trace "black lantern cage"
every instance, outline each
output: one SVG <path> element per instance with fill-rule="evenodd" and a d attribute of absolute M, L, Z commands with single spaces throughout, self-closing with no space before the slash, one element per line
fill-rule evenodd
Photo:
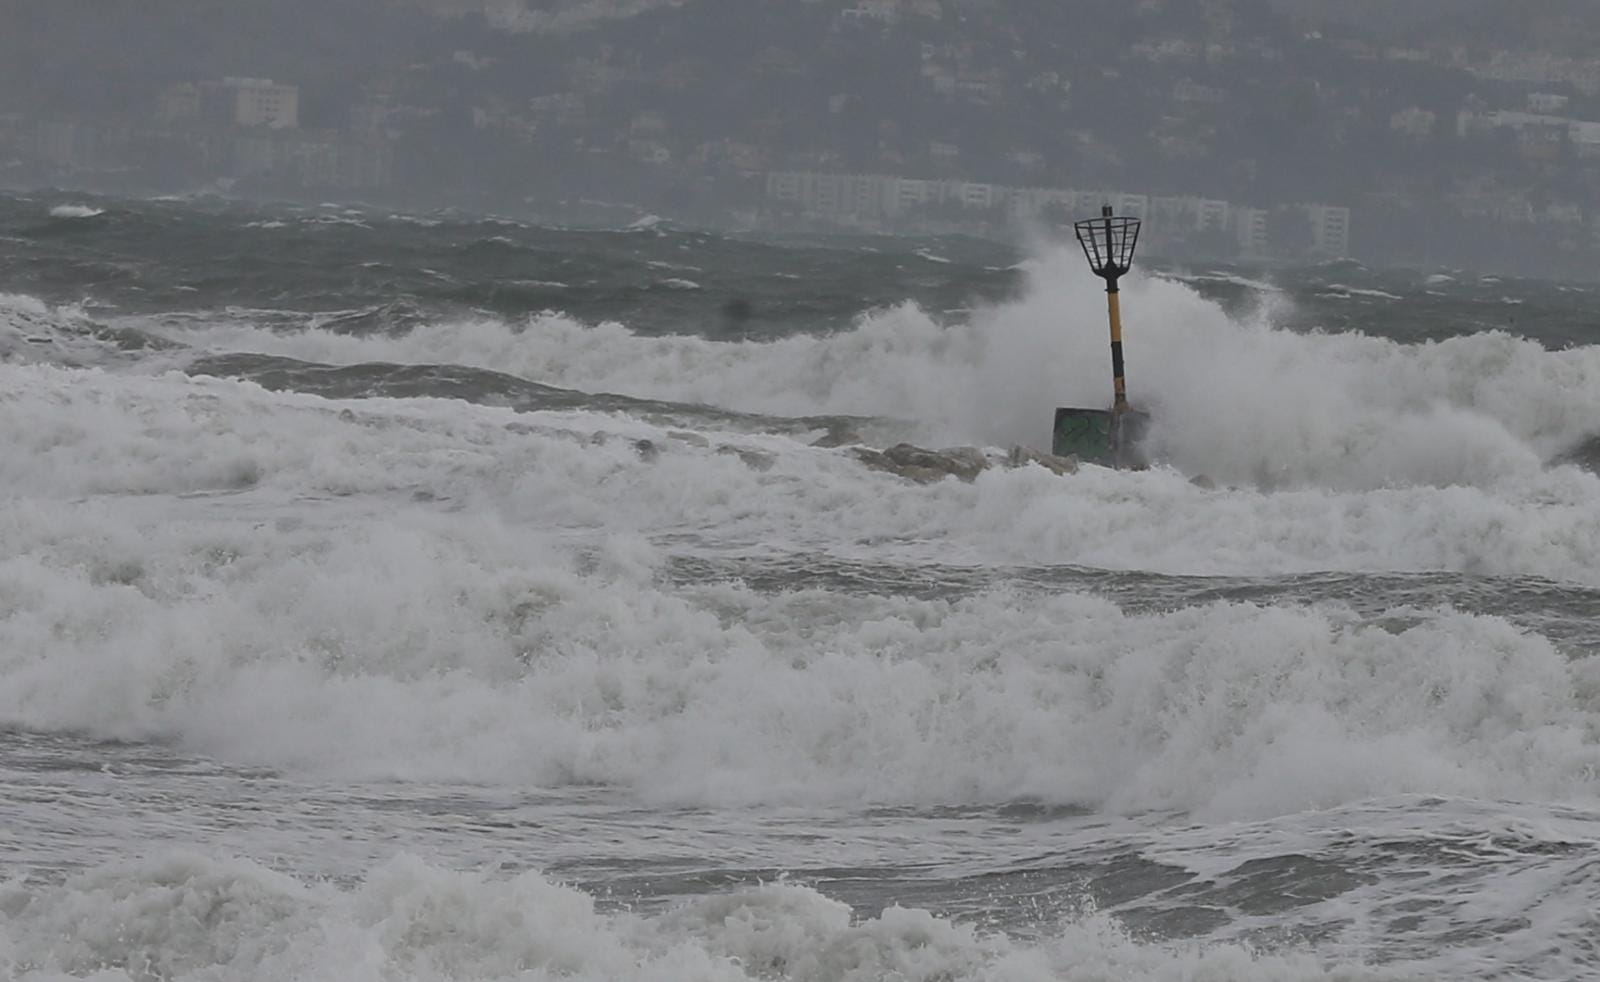
<path fill-rule="evenodd" d="M 1130 270 L 1142 222 L 1139 218 L 1113 216 L 1111 205 L 1102 208 L 1102 217 L 1075 221 L 1074 230 L 1094 273 L 1112 282 Z"/>

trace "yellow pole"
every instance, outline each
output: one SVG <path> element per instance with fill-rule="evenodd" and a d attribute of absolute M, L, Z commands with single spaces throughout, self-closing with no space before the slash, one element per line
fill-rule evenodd
<path fill-rule="evenodd" d="M 1107 292 L 1114 385 L 1114 395 L 1113 416 L 1118 415 L 1127 409 L 1127 403 L 1125 382 L 1119 293 L 1115 281 L 1108 282 Z"/>

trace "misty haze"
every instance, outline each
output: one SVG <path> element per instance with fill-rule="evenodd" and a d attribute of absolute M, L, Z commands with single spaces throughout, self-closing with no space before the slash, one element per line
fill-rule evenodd
<path fill-rule="evenodd" d="M 276 200 L 358 200 L 415 208 L 450 207 L 605 225 L 633 211 L 719 228 L 972 234 L 1008 240 L 1030 223 L 1054 223 L 1108 197 L 1147 219 L 1151 255 L 1290 261 L 1350 256 L 1375 264 L 1439 265 L 1589 278 L 1597 257 L 1594 212 L 1600 159 L 1600 16 L 1590 4 L 1428 0 L 1352 4 L 1330 0 L 1157 0 L 1036 4 L 988 0 L 584 0 L 580 2 L 347 0 L 259 4 L 6 1 L 0 38 L 0 182 L 13 187 L 68 187 L 131 194 L 204 192 Z"/>

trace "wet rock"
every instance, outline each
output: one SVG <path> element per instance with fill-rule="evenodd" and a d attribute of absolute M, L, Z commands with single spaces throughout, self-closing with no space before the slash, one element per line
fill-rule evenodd
<path fill-rule="evenodd" d="M 772 454 L 748 448 L 741 448 L 731 445 L 722 445 L 717 448 L 716 452 L 721 455 L 737 455 L 745 465 L 751 469 L 760 472 L 768 471 L 775 465 L 776 457 Z"/>
<path fill-rule="evenodd" d="M 971 446 L 940 449 L 938 453 L 960 469 L 956 475 L 964 480 L 972 480 L 991 463 L 981 449 Z M 892 457 L 896 451 L 903 447 L 911 447 L 905 443 L 890 449 L 889 453 Z"/>
<path fill-rule="evenodd" d="M 853 447 L 850 452 L 866 466 L 870 469 L 882 471 L 922 483 L 931 483 L 949 475 L 946 473 L 920 468 L 907 468 L 898 466 L 881 451 L 864 447 Z"/>
<path fill-rule="evenodd" d="M 830 425 L 826 433 L 810 444 L 812 447 L 831 448 L 859 444 L 863 442 L 858 432 L 853 428 L 841 423 Z"/>
<path fill-rule="evenodd" d="M 869 468 L 886 471 L 920 483 L 931 483 L 951 476 L 970 482 L 987 467 L 988 462 L 980 450 L 970 447 L 930 450 L 902 442 L 881 452 L 860 446 L 851 451 Z"/>
<path fill-rule="evenodd" d="M 1216 490 L 1216 482 L 1207 475 L 1201 474 L 1194 477 L 1189 481 L 1192 485 L 1205 490 Z"/>
<path fill-rule="evenodd" d="M 935 475 L 934 479 L 945 476 L 954 476 L 964 481 L 972 481 L 988 464 L 980 451 L 973 448 L 956 448 L 941 450 L 929 450 L 905 443 L 893 445 L 884 452 L 884 456 L 892 466 L 909 471 L 929 472 Z"/>
<path fill-rule="evenodd" d="M 958 447 L 933 450 L 902 443 L 882 451 L 860 446 L 850 448 L 850 452 L 868 467 L 922 483 L 932 483 L 952 476 L 967 482 L 973 481 L 982 472 L 993 467 L 1016 468 L 1036 464 L 1058 475 L 1071 475 L 1079 469 L 1079 462 L 1075 457 L 1054 455 L 1015 445 L 1008 453 L 988 455 L 976 447 Z"/>
<path fill-rule="evenodd" d="M 646 439 L 640 439 L 634 442 L 633 447 L 641 459 L 647 463 L 655 461 L 660 456 L 660 451 L 653 441 Z"/>
<path fill-rule="evenodd" d="M 1006 459 L 1006 467 L 1015 468 L 1033 464 L 1037 464 L 1060 476 L 1075 473 L 1079 467 L 1079 460 L 1074 456 L 1062 456 L 1038 451 L 1018 445 L 1012 447 Z"/>

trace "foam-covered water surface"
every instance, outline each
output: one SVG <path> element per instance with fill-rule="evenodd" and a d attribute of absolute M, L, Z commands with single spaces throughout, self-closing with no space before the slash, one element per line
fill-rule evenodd
<path fill-rule="evenodd" d="M 868 466 L 861 448 L 973 445 L 998 462 L 1014 444 L 1044 448 L 1055 405 L 1100 406 L 1108 397 L 1103 297 L 1072 251 L 1049 245 L 1006 258 L 977 243 L 748 241 L 669 229 L 563 230 L 472 218 L 41 195 L 0 199 L 0 976 L 22 980 L 511 979 L 1574 979 L 1597 971 L 1600 811 L 1600 476 L 1600 350 L 1583 340 L 1584 287 L 1337 265 L 1301 270 L 1147 269 L 1124 283 L 1130 391 L 1155 419 L 1147 471 L 1007 465 L 923 484 Z M 1523 324 L 1449 319 L 1511 298 Z M 227 259 L 263 248 L 249 270 Z"/>

